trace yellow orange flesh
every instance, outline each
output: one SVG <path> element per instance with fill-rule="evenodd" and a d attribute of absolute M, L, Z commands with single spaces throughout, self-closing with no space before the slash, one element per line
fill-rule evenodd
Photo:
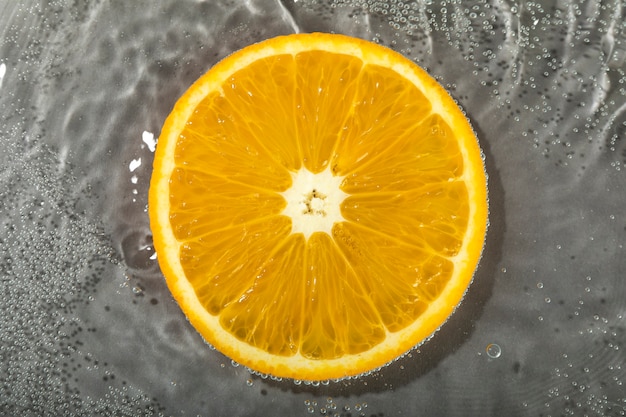
<path fill-rule="evenodd" d="M 382 366 L 427 338 L 441 326 L 460 302 L 472 278 L 482 250 L 487 221 L 486 177 L 478 143 L 463 113 L 438 83 L 410 61 L 381 46 L 339 35 L 301 34 L 275 38 L 243 49 L 215 65 L 183 95 L 167 119 L 158 142 L 149 197 L 149 211 L 158 260 L 173 295 L 193 325 L 206 340 L 232 359 L 261 373 L 304 380 L 325 380 L 360 374 Z M 305 203 L 287 202 L 293 196 L 309 195 Z"/>

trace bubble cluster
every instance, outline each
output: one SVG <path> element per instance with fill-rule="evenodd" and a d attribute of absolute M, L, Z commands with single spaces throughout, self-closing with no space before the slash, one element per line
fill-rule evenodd
<path fill-rule="evenodd" d="M 324 399 L 307 399 L 303 401 L 307 414 L 311 414 L 323 416 L 336 417 L 356 416 L 363 417 L 371 415 L 376 416 L 376 414 L 371 414 L 367 412 L 368 404 L 367 402 L 360 402 L 352 403 L 342 400 L 338 400 L 332 397 L 327 397 Z"/>
<path fill-rule="evenodd" d="M 99 330 L 77 315 L 99 298 L 98 285 L 110 268 L 119 262 L 100 226 L 87 220 L 86 213 L 76 209 L 82 205 L 79 196 L 84 193 L 71 178 L 55 171 L 56 161 L 53 155 L 43 146 L 30 153 L 23 148 L 5 147 L 14 157 L 0 180 L 0 208 L 3 214 L 1 243 L 4 255 L 0 263 L 2 274 L 2 302 L 0 306 L 0 340 L 1 373 L 0 384 L 0 413 L 7 415 L 22 415 L 27 412 L 42 415 L 77 415 L 102 409 L 97 402 L 86 404 L 82 396 L 83 376 L 96 374 L 105 385 L 117 384 L 116 377 L 106 362 L 101 362 L 88 351 L 84 351 L 85 341 Z M 116 399 L 126 398 L 128 413 L 119 415 L 154 415 L 159 406 L 153 402 L 142 412 L 136 409 L 152 400 L 126 394 Z"/>

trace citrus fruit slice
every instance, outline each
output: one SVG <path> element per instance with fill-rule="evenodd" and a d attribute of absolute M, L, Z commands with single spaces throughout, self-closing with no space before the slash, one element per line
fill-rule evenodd
<path fill-rule="evenodd" d="M 327 380 L 362 374 L 386 364 L 432 335 L 453 312 L 469 286 L 482 251 L 487 222 L 487 187 L 481 152 L 474 134 L 463 112 L 435 80 L 408 59 L 382 46 L 341 35 L 321 34 L 297 34 L 274 38 L 242 49 L 215 65 L 183 94 L 164 124 L 157 146 L 149 194 L 149 215 L 158 260 L 172 294 L 196 330 L 221 353 L 259 373 L 302 380 Z"/>

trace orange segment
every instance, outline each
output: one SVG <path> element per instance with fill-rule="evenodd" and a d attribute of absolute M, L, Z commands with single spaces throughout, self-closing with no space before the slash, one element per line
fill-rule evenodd
<path fill-rule="evenodd" d="M 399 192 L 384 192 L 350 196 L 344 201 L 343 210 L 344 217 L 350 221 L 368 227 L 368 233 L 382 233 L 390 238 L 402 241 L 422 249 L 428 248 L 436 253 L 445 256 L 455 256 L 461 248 L 467 227 L 467 192 L 463 183 L 457 182 L 435 184 L 416 189 Z"/>
<path fill-rule="evenodd" d="M 187 240 L 181 247 L 178 255 L 187 280 L 193 287 L 200 303 L 212 314 L 218 314 L 232 303 L 236 301 L 258 281 L 265 276 L 265 264 L 268 256 L 267 249 L 279 245 L 290 233 L 290 223 L 283 217 L 276 217 L 269 220 L 245 224 L 238 227 L 219 229 L 215 232 L 194 240 Z"/>
<path fill-rule="evenodd" d="M 259 372 L 303 380 L 324 380 L 356 375 L 381 367 L 426 339 L 443 324 L 462 299 L 479 261 L 487 225 L 487 182 L 480 149 L 465 116 L 446 92 L 424 71 L 400 55 L 378 45 L 340 35 L 300 34 L 271 39 L 244 49 L 223 60 L 204 75 L 181 98 L 164 124 L 156 152 L 149 196 L 149 214 L 159 263 L 172 293 L 196 330 L 210 343 L 232 359 Z"/>
<path fill-rule="evenodd" d="M 260 218 L 278 215 L 285 205 L 285 201 L 278 194 L 259 188 L 232 181 L 224 177 L 206 172 L 192 170 L 179 167 L 172 172 L 170 179 L 170 187 L 174 189 L 180 189 L 191 195 L 202 196 L 208 194 L 219 195 L 220 199 L 184 198 L 172 198 L 171 203 L 170 219 L 176 239 L 181 240 L 200 237 L 226 227 L 248 223 Z M 229 215 L 226 222 L 223 214 L 227 209 Z"/>
<path fill-rule="evenodd" d="M 296 86 L 294 107 L 298 131 L 298 140 L 300 144 L 304 165 L 310 172 L 317 173 L 323 170 L 328 164 L 339 135 L 344 127 L 344 119 L 349 114 L 353 101 L 353 97 L 359 81 L 359 73 L 363 64 L 361 60 L 355 57 L 335 52 L 313 50 L 297 54 L 295 58 L 297 69 L 295 73 L 296 79 Z M 333 62 L 333 66 L 319 65 L 320 62 Z"/>
<path fill-rule="evenodd" d="M 240 281 L 244 286 L 231 300 L 220 316 L 220 324 L 239 339 L 272 355 L 289 356 L 296 354 L 301 344 L 301 338 L 307 326 L 304 320 L 304 310 L 299 306 L 294 306 L 293 294 L 304 295 L 306 282 L 304 279 L 293 279 L 297 277 L 302 278 L 304 274 L 305 243 L 301 236 L 292 235 L 284 239 L 283 245 L 277 245 L 271 256 L 266 258 L 255 270 L 242 271 L 242 277 Z M 274 314 L 264 314 L 269 307 Z M 251 277 L 255 278 L 251 281 L 246 281 Z"/>
<path fill-rule="evenodd" d="M 434 298 L 430 296 L 432 290 L 425 287 L 428 282 L 444 286 L 450 278 L 449 268 L 440 264 L 448 261 L 437 256 L 406 244 L 394 238 L 370 231 L 349 223 L 335 225 L 333 237 L 354 269 L 361 283 L 366 289 L 371 301 L 379 313 L 381 321 L 389 331 L 395 332 L 411 324 L 425 311 L 428 302 Z M 432 264 L 438 264 L 435 269 Z M 436 274 L 432 275 L 434 269 Z"/>
<path fill-rule="evenodd" d="M 372 303 L 351 266 L 328 234 L 324 233 L 317 233 L 312 235 L 308 242 L 304 276 L 307 287 L 303 298 L 304 302 L 305 321 L 307 328 L 302 340 L 301 353 L 304 358 L 320 361 L 345 357 L 345 355 L 356 354 L 366 351 L 385 338 L 385 330 Z"/>
<path fill-rule="evenodd" d="M 211 95 L 197 105 L 191 119 L 179 133 L 173 155 L 178 166 L 193 170 L 200 170 L 222 176 L 230 180 L 263 187 L 274 190 L 279 190 L 288 186 L 290 182 L 289 170 L 277 160 L 278 151 L 266 149 L 264 145 L 254 140 L 254 130 L 257 126 L 246 119 L 245 115 L 241 115 L 236 104 L 216 94 Z M 268 107 L 267 103 L 259 103 L 258 106 Z"/>
<path fill-rule="evenodd" d="M 241 129 L 242 139 L 263 149 L 265 155 L 272 157 L 284 168 L 295 170 L 300 168 L 302 161 L 299 142 L 297 140 L 296 120 L 294 119 L 293 98 L 289 101 L 286 97 L 293 97 L 296 90 L 295 68 L 296 64 L 293 55 L 286 54 L 266 57 L 252 63 L 245 68 L 229 76 L 222 86 L 222 95 L 219 104 L 225 107 L 219 109 L 223 112 L 222 123 L 229 123 L 224 129 L 231 132 L 235 129 Z M 203 114 L 208 114 L 200 109 Z"/>
<path fill-rule="evenodd" d="M 370 192 L 377 193 L 382 191 L 409 190 L 432 184 L 451 181 L 463 174 L 463 158 L 457 138 L 440 116 L 436 114 L 430 114 L 422 121 L 417 122 L 413 125 L 395 132 L 380 143 L 376 140 L 369 148 L 380 147 L 374 155 L 369 154 L 365 156 L 358 162 L 347 165 L 351 171 L 346 177 L 343 186 L 344 191 L 351 194 L 358 194 Z M 345 153 L 354 147 L 348 147 Z M 370 159 L 373 163 L 369 164 Z"/>
<path fill-rule="evenodd" d="M 345 175 L 355 168 L 364 166 L 372 159 L 378 158 L 382 152 L 396 156 L 399 139 L 412 132 L 422 119 L 430 113 L 431 105 L 418 88 L 406 79 L 399 77 L 395 71 L 381 66 L 369 64 L 363 67 L 359 76 L 355 78 L 359 86 L 347 119 L 343 127 L 342 132 L 332 163 L 334 172 L 338 175 Z M 405 139 L 399 143 L 406 143 Z"/>

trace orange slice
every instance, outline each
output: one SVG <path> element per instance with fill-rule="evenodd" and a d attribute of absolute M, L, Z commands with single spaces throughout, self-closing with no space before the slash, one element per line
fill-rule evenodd
<path fill-rule="evenodd" d="M 245 48 L 216 64 L 180 98 L 165 123 L 158 142 L 149 194 L 149 213 L 158 260 L 171 292 L 190 321 L 204 339 L 233 360 L 260 373 L 303 380 L 328 380 L 357 375 L 379 368 L 428 338 L 442 325 L 458 305 L 470 283 L 482 251 L 487 222 L 487 187 L 481 151 L 466 117 L 440 85 L 415 64 L 385 47 L 345 36 L 326 34 L 299 34 L 275 38 Z"/>

